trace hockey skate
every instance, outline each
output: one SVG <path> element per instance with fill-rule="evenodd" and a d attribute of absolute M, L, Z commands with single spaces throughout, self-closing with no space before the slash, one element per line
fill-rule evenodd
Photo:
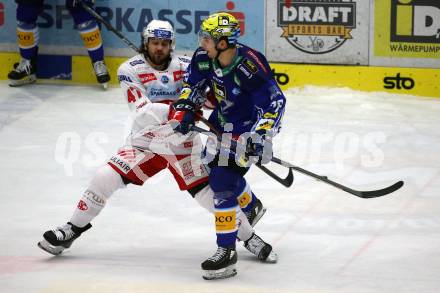
<path fill-rule="evenodd" d="M 56 229 L 47 231 L 43 234 L 44 240 L 40 241 L 38 244 L 39 247 L 49 253 L 54 255 L 58 255 L 62 253 L 65 249 L 70 248 L 74 240 L 80 236 L 84 232 L 93 226 L 89 223 L 85 227 L 81 228 L 73 225 L 73 224 L 69 222 L 61 227 L 57 227 Z"/>
<path fill-rule="evenodd" d="M 93 62 L 93 66 L 97 80 L 103 87 L 105 89 L 107 89 L 108 85 L 108 81 L 110 80 L 110 76 L 107 68 L 104 61 L 102 60 L 103 61 L 98 61 L 94 63 Z"/>
<path fill-rule="evenodd" d="M 250 211 L 246 212 L 245 213 L 246 216 L 248 220 L 253 228 L 265 213 L 266 212 L 266 208 L 264 207 L 259 199 L 257 199 L 254 204 Z"/>
<path fill-rule="evenodd" d="M 259 236 L 254 233 L 253 234 L 250 239 L 244 242 L 244 246 L 248 251 L 257 256 L 258 259 L 263 262 L 270 263 L 276 263 L 278 259 L 277 255 L 273 250 L 271 245 L 263 241 Z"/>
<path fill-rule="evenodd" d="M 206 280 L 210 280 L 228 278 L 236 275 L 237 273 L 235 265 L 237 261 L 237 254 L 234 248 L 218 247 L 216 253 L 201 264 L 203 272 L 203 278 Z"/>
<path fill-rule="evenodd" d="M 22 58 L 19 63 L 14 63 L 14 69 L 9 72 L 8 76 L 9 82 L 9 86 L 14 87 L 20 86 L 33 83 L 36 81 L 36 57 L 30 60 Z"/>

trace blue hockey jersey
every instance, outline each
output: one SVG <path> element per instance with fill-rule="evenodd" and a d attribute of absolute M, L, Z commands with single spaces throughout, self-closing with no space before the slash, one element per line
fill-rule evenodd
<path fill-rule="evenodd" d="M 242 44 L 237 44 L 237 53 L 229 67 L 221 68 L 217 59 L 213 60 L 208 57 L 207 52 L 200 48 L 195 52 L 190 65 L 185 76 L 185 81 L 191 88 L 204 79 L 208 80 L 217 101 L 217 105 L 209 119 L 217 128 L 223 130 L 226 123 L 231 123 L 233 126 L 232 133 L 237 135 L 258 130 L 264 130 L 274 134 L 278 132 L 285 105 L 286 100 L 275 80 L 266 58 L 260 53 Z"/>

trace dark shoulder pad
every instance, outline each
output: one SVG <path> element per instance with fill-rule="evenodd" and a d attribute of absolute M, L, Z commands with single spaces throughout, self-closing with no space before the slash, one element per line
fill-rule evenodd
<path fill-rule="evenodd" d="M 211 61 L 206 51 L 202 48 L 198 48 L 194 54 L 193 57 L 193 62 L 199 71 L 201 71 L 201 72 L 210 70 L 212 68 Z"/>

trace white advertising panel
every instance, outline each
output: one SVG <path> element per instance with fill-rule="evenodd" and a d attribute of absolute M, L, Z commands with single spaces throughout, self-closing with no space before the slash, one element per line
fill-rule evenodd
<path fill-rule="evenodd" d="M 279 62 L 310 63 L 339 64 L 359 64 L 368 65 L 369 31 L 369 14 L 370 8 L 369 1 L 363 0 L 341 0 L 329 1 L 323 0 L 311 1 L 289 0 L 277 0 L 266 2 L 267 19 L 266 34 L 266 53 L 269 60 Z"/>

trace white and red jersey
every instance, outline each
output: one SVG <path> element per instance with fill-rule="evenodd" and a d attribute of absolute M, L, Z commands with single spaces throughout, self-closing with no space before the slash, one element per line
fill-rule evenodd
<path fill-rule="evenodd" d="M 142 107 L 148 103 L 154 103 L 158 102 L 170 104 L 178 99 L 182 88 L 184 74 L 190 62 L 190 58 L 182 55 L 171 55 L 171 60 L 167 69 L 163 71 L 156 70 L 148 63 L 143 54 L 138 54 L 125 62 L 118 68 L 118 78 L 126 100 L 131 111 L 135 112 L 139 111 Z"/>
<path fill-rule="evenodd" d="M 186 190 L 208 180 L 208 171 L 201 159 L 201 154 L 203 147 L 200 136 L 194 133 L 183 135 L 174 131 L 168 120 L 168 116 L 170 104 L 178 99 L 183 85 L 183 76 L 190 61 L 187 57 L 173 55 L 167 70 L 160 71 L 151 67 L 141 53 L 123 63 L 118 70 L 118 78 L 131 112 L 134 113 L 131 131 L 123 147 L 107 163 L 122 176 L 132 183 L 142 185 L 146 180 L 167 167 L 174 176 L 180 188 Z"/>

